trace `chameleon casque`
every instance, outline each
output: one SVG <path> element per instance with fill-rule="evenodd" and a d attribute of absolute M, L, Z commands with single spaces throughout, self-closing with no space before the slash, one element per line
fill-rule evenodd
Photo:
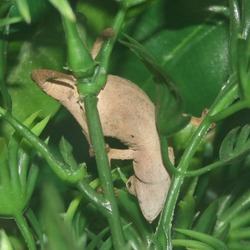
<path fill-rule="evenodd" d="M 137 197 L 142 213 L 148 222 L 152 222 L 158 215 L 162 209 L 170 184 L 171 179 L 162 161 L 159 138 L 157 131 L 155 120 L 155 106 L 144 92 L 138 87 L 127 79 L 112 75 L 108 75 L 106 85 L 98 95 L 98 109 L 102 125 L 104 136 L 116 138 L 126 145 L 129 149 L 119 149 L 109 148 L 107 152 L 109 159 L 131 159 L 133 162 L 134 175 L 130 177 L 127 183 L 127 187 L 129 192 Z M 77 88 L 74 76 L 46 69 L 38 69 L 31 72 L 31 77 L 35 82 L 44 92 L 58 101 L 69 110 L 81 127 L 89 143 L 90 143 L 88 128 L 85 114 L 84 105 L 81 101 Z M 92 51 L 93 59 L 98 52 L 100 45 L 97 44 Z M 172 162 L 174 161 L 173 151 L 169 147 L 169 157 Z"/>

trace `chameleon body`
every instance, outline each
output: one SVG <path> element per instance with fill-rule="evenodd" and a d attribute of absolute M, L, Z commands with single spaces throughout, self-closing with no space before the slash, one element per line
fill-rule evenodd
<path fill-rule="evenodd" d="M 109 159 L 131 159 L 133 162 L 134 176 L 130 176 L 127 186 L 130 193 L 134 194 L 137 198 L 142 212 L 147 221 L 152 222 L 158 215 L 162 209 L 170 184 L 170 177 L 163 164 L 161 155 L 160 144 L 155 122 L 155 106 L 144 92 L 134 84 L 128 80 L 113 75 L 109 75 L 104 89 L 99 92 L 98 99 L 98 108 L 103 130 L 104 136 L 116 138 L 125 144 L 129 148 L 124 150 L 111 148 L 107 151 Z M 42 90 L 65 106 L 78 122 L 90 143 L 88 128 L 83 104 L 80 100 L 76 85 L 76 80 L 73 76 L 45 69 L 38 69 L 31 72 L 31 77 Z M 173 152 L 170 150 L 170 158 L 173 162 Z"/>

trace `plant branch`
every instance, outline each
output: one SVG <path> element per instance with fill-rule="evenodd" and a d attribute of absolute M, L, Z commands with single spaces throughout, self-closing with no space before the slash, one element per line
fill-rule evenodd
<path fill-rule="evenodd" d="M 6 35 L 4 31 L 4 28 L 0 28 L 0 68 L 0 90 L 3 100 L 3 104 L 6 109 L 10 111 L 11 111 L 12 107 L 12 101 L 5 84 L 5 76 L 6 64 L 7 50 L 7 46 Z"/>
<path fill-rule="evenodd" d="M 110 213 L 107 217 L 110 227 L 114 248 L 115 249 L 122 249 L 125 245 L 125 241 L 124 237 L 118 208 L 114 192 L 114 189 L 109 162 L 106 151 L 106 145 L 104 140 L 102 128 L 100 119 L 97 107 L 97 103 L 98 99 L 94 96 L 87 95 L 83 100 L 84 101 L 85 109 L 90 136 L 90 139 L 94 149 L 96 158 L 97 165 L 99 176 L 104 193 L 104 196 L 107 201 L 106 208 L 109 209 Z"/>
<path fill-rule="evenodd" d="M 233 84 L 222 89 L 207 115 L 191 137 L 187 147 L 182 156 L 175 175 L 173 175 L 172 181 L 165 204 L 158 225 L 156 232 L 156 236 L 163 245 L 167 246 L 167 249 L 172 249 L 171 240 L 171 225 L 174 213 L 174 211 L 178 198 L 182 184 L 186 176 L 188 168 L 191 162 L 193 156 L 197 150 L 200 143 L 202 139 L 205 135 L 207 131 L 214 121 L 214 117 L 222 112 L 237 98 L 238 94 L 238 88 L 236 84 L 232 81 Z M 219 118 L 222 119 L 222 117 Z"/>
<path fill-rule="evenodd" d="M 0 107 L 0 116 L 7 122 L 21 135 L 34 147 L 40 152 L 47 161 L 50 166 L 60 179 L 73 183 L 77 183 L 78 188 L 91 203 L 95 204 L 100 211 L 104 214 L 107 214 L 106 202 L 101 195 L 99 195 L 96 191 L 91 188 L 87 182 L 83 179 L 85 176 L 85 171 L 83 167 L 74 172 L 71 171 L 69 166 L 65 163 L 58 160 L 50 151 L 47 145 L 30 131 L 30 130 L 17 120 L 10 114 L 4 109 Z"/>
<path fill-rule="evenodd" d="M 220 168 L 224 166 L 229 165 L 229 163 L 227 163 L 220 161 L 216 161 L 218 162 L 215 162 L 204 167 L 203 167 L 200 169 L 189 171 L 187 171 L 186 176 L 187 177 L 196 177 L 207 173 L 213 170 Z"/>
<path fill-rule="evenodd" d="M 15 218 L 15 220 L 25 240 L 28 246 L 28 249 L 31 250 L 36 250 L 36 247 L 34 239 L 29 229 L 27 222 L 23 216 L 24 215 L 16 215 Z"/>

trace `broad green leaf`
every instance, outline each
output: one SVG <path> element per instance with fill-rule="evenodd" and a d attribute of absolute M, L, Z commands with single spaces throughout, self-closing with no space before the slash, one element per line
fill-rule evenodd
<path fill-rule="evenodd" d="M 178 86 L 181 96 L 184 100 L 185 108 L 185 112 L 199 116 L 204 108 L 209 108 L 217 95 L 222 85 L 228 78 L 227 72 L 228 68 L 228 43 L 227 20 L 220 15 L 215 14 L 208 11 L 209 7 L 213 4 L 209 1 L 203 1 L 191 0 L 192 1 L 179 0 L 178 2 L 162 1 L 157 0 L 147 6 L 141 15 L 128 23 L 125 32 L 138 41 L 155 57 L 157 62 L 174 80 Z M 131 80 L 139 85 L 154 99 L 152 88 L 152 80 L 150 75 L 134 56 L 117 47 L 117 51 L 114 51 L 114 57 L 117 53 L 112 69 L 115 73 Z M 225 1 L 217 1 L 216 4 L 224 7 Z"/>
<path fill-rule="evenodd" d="M 24 120 L 29 115 L 40 109 L 40 117 L 45 117 L 50 114 L 53 116 L 60 106 L 59 103 L 54 100 L 41 91 L 31 79 L 30 74 L 32 70 L 40 68 L 47 68 L 62 71 L 66 59 L 64 38 L 64 33 L 63 33 L 60 19 L 56 17 L 52 12 L 47 20 L 46 18 L 43 24 L 37 27 L 33 26 L 27 30 L 27 27 L 21 27 L 13 36 L 9 44 L 8 57 L 11 67 L 8 68 L 6 81 L 7 83 L 8 90 L 12 99 L 13 107 L 12 113 L 17 119 Z M 9 134 L 10 130 L 4 123 L 0 134 Z M 47 23 L 54 23 L 53 27 Z"/>
<path fill-rule="evenodd" d="M 237 161 L 242 159 L 247 155 L 249 154 L 250 150 L 250 142 L 249 138 L 250 132 L 250 125 L 246 125 L 240 129 L 240 127 L 237 127 L 230 131 L 224 139 L 221 145 L 219 153 L 221 161 L 226 162 L 228 163 Z"/>

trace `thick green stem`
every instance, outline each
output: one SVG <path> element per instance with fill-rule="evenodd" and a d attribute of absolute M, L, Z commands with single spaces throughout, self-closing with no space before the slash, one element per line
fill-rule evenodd
<path fill-rule="evenodd" d="M 102 128 L 100 119 L 97 107 L 97 97 L 88 95 L 89 96 L 84 97 L 84 102 L 87 120 L 90 135 L 90 139 L 95 153 L 97 165 L 99 176 L 104 193 L 104 196 L 107 201 L 106 206 L 109 209 L 110 213 L 107 217 L 110 227 L 113 243 L 114 249 L 124 249 L 125 243 L 120 217 L 116 200 L 114 192 L 114 188 L 112 180 L 111 171 L 106 151 L 106 145 L 104 140 Z"/>
<path fill-rule="evenodd" d="M 29 229 L 29 227 L 26 220 L 23 216 L 24 215 L 16 215 L 15 220 L 25 240 L 28 246 L 28 249 L 31 250 L 36 250 L 36 247 L 34 239 Z"/>

